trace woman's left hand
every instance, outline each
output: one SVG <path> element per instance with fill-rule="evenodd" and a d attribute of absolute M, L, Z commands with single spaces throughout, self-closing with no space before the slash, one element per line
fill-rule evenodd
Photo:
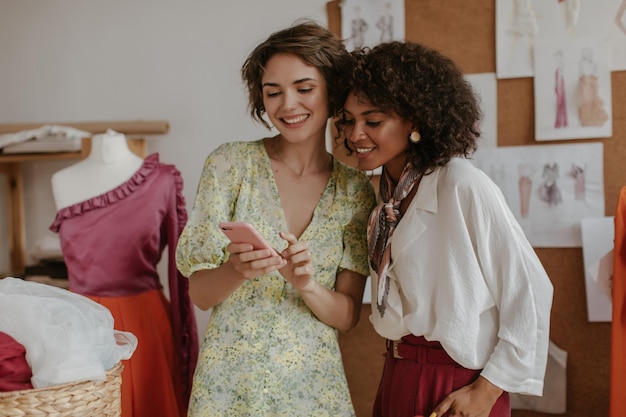
<path fill-rule="evenodd" d="M 503 392 L 502 390 L 480 375 L 476 381 L 449 394 L 433 411 L 432 415 L 440 416 L 449 411 L 448 417 L 488 417 L 495 403 Z"/>
<path fill-rule="evenodd" d="M 305 288 L 314 281 L 314 268 L 311 259 L 308 242 L 304 241 L 298 241 L 294 234 L 285 232 L 280 232 L 280 237 L 286 241 L 289 245 L 281 252 L 281 256 L 287 261 L 287 265 L 279 270 L 282 276 L 293 285 L 295 289 L 299 291 Z"/>

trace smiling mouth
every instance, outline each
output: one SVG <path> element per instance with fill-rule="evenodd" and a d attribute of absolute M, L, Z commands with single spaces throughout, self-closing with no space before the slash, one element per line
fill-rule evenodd
<path fill-rule="evenodd" d="M 372 151 L 375 148 L 356 148 L 357 155 L 358 154 L 365 154 Z"/>
<path fill-rule="evenodd" d="M 292 125 L 300 123 L 304 121 L 310 117 L 309 115 L 299 115 L 301 116 L 297 116 L 288 118 L 281 118 L 281 119 L 285 124 Z"/>

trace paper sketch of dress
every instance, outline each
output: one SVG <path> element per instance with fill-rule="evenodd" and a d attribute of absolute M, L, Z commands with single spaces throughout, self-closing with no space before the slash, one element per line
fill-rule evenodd
<path fill-rule="evenodd" d="M 385 13 L 379 19 L 377 23 L 377 28 L 381 30 L 380 37 L 380 41 L 381 43 L 393 41 L 393 17 L 391 13 L 391 4 L 386 2 L 385 7 Z"/>
<path fill-rule="evenodd" d="M 518 36 L 526 36 L 533 37 L 537 34 L 539 26 L 538 25 L 536 14 L 531 4 L 531 0 L 513 0 L 513 8 L 512 21 L 509 29 L 512 34 Z"/>
<path fill-rule="evenodd" d="M 568 123 L 567 118 L 566 97 L 565 82 L 563 74 L 563 52 L 559 49 L 555 54 L 555 58 L 557 62 L 557 68 L 555 71 L 555 83 L 556 105 L 556 118 L 554 127 L 557 128 L 567 127 Z"/>
<path fill-rule="evenodd" d="M 519 178 L 518 182 L 520 202 L 520 209 L 522 218 L 527 218 L 529 214 L 530 199 L 531 195 L 532 185 L 532 177 L 535 171 L 535 167 L 529 163 L 522 163 L 518 165 Z"/>
<path fill-rule="evenodd" d="M 542 177 L 544 181 L 539 190 L 539 196 L 543 201 L 547 202 L 549 206 L 556 206 L 562 202 L 562 194 L 557 181 L 559 177 L 559 168 L 557 163 L 544 165 Z"/>
<path fill-rule="evenodd" d="M 602 126 L 608 119 L 608 114 L 604 108 L 604 104 L 599 95 L 599 87 L 597 73 L 597 65 L 594 61 L 593 56 L 593 50 L 587 46 L 582 52 L 582 56 L 579 64 L 580 72 L 580 76 L 578 86 L 578 115 L 582 126 Z"/>
<path fill-rule="evenodd" d="M 570 172 L 570 174 L 574 179 L 575 183 L 574 184 L 575 198 L 578 200 L 585 200 L 585 167 L 586 166 L 574 163 Z"/>
<path fill-rule="evenodd" d="M 570 34 L 573 34 L 579 17 L 581 5 L 581 0 L 557 0 L 561 3 L 564 3 L 565 9 L 565 17 L 566 25 Z"/>
<path fill-rule="evenodd" d="M 361 17 L 360 11 L 360 7 L 356 6 L 354 13 L 354 17 L 351 22 L 351 39 L 353 43 L 355 49 L 359 49 L 365 45 L 365 34 L 368 29 L 368 25 L 366 21 Z"/>

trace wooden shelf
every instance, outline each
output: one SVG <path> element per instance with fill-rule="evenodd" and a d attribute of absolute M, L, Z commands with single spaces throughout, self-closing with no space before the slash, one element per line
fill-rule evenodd
<path fill-rule="evenodd" d="M 37 153 L 15 154 L 0 154 L 0 164 L 25 162 L 36 161 L 46 161 L 53 160 L 70 159 L 74 159 L 81 158 L 81 152 L 79 151 L 77 152 L 66 152 L 44 153 Z"/>

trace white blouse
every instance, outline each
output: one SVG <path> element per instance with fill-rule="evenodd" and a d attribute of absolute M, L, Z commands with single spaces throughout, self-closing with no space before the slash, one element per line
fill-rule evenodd
<path fill-rule="evenodd" d="M 376 273 L 372 270 L 372 312 L 370 319 L 379 335 L 395 341 L 408 334 L 423 336 L 428 340 L 440 342 L 448 354 L 461 365 L 470 369 L 482 369 L 481 375 L 505 391 L 541 396 L 549 344 L 549 332 L 553 287 L 541 263 L 509 208 L 501 192 L 488 176 L 465 159 L 455 157 L 445 166 L 422 178 L 416 194 L 394 233 L 391 241 L 390 288 L 384 317 L 380 316 L 376 306 L 378 281 Z"/>

